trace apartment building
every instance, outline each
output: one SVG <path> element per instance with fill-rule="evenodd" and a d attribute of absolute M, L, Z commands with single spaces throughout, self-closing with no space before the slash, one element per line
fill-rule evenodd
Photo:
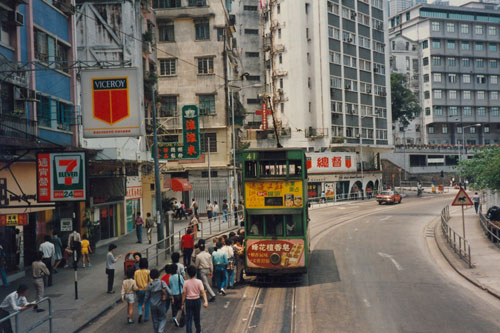
<path fill-rule="evenodd" d="M 238 78 L 238 74 L 234 74 L 233 37 L 235 22 L 234 16 L 229 16 L 227 1 L 193 0 L 179 0 L 171 1 L 155 0 L 153 4 L 157 22 L 157 55 L 159 63 L 158 96 L 159 141 L 163 143 L 181 142 L 182 136 L 181 110 L 184 105 L 198 105 L 200 114 L 201 154 L 198 160 L 171 160 L 164 171 L 172 178 L 183 178 L 189 180 L 186 189 L 178 199 L 188 202 L 194 197 L 199 202 L 201 212 L 205 212 L 204 202 L 210 198 L 221 204 L 223 199 L 230 199 L 233 192 L 233 177 L 232 130 L 229 103 L 229 79 L 233 77 Z"/>
<path fill-rule="evenodd" d="M 449 6 L 419 5 L 391 18 L 390 36 L 397 44 L 397 39 L 403 37 L 410 43 L 418 43 L 418 53 L 421 82 L 419 87 L 421 104 L 423 111 L 421 120 L 423 127 L 420 132 L 423 143 L 433 144 L 476 145 L 500 143 L 499 81 L 500 71 L 500 11 L 492 10 L 490 4 L 472 3 L 459 7 Z"/>

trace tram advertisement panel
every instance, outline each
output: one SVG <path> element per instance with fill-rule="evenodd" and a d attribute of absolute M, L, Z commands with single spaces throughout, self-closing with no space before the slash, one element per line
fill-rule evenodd
<path fill-rule="evenodd" d="M 287 208 L 302 208 L 304 199 L 303 194 L 303 185 L 302 181 L 258 181 L 254 182 L 245 182 L 245 204 L 247 209 L 263 209 L 268 208 L 272 209 Z"/>
<path fill-rule="evenodd" d="M 247 267 L 258 268 L 288 268 L 305 267 L 304 240 L 299 239 L 279 240 L 267 240 L 247 239 Z"/>

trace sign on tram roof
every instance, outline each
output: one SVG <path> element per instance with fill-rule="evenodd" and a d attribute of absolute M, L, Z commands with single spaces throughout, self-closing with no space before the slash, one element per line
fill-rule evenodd
<path fill-rule="evenodd" d="M 452 206 L 466 206 L 473 205 L 473 203 L 472 201 L 463 188 L 460 188 L 460 189 L 452 203 Z"/>

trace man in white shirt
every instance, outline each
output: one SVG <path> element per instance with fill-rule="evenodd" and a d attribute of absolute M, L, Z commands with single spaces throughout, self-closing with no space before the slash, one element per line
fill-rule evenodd
<path fill-rule="evenodd" d="M 26 298 L 28 291 L 28 287 L 22 283 L 17 289 L 17 290 L 7 295 L 0 305 L 0 319 L 7 317 L 8 315 L 17 311 L 22 311 L 28 309 L 36 304 L 29 304 Z M 12 332 L 11 320 L 7 320 L 0 324 L 0 331 L 10 333 Z"/>
<path fill-rule="evenodd" d="M 211 256 L 205 249 L 205 244 L 199 244 L 200 253 L 196 257 L 195 263 L 195 267 L 199 270 L 203 284 L 205 288 L 210 296 L 209 302 L 215 301 L 215 294 L 210 285 L 208 280 L 208 276 L 213 274 L 213 264 Z"/>
<path fill-rule="evenodd" d="M 43 258 L 42 260 L 43 262 L 49 270 L 50 274 L 47 278 L 47 283 L 48 287 L 52 286 L 52 277 L 53 273 L 52 264 L 52 258 L 54 257 L 55 253 L 55 246 L 50 242 L 51 238 L 49 235 L 44 236 L 45 242 L 41 244 L 39 249 L 43 254 Z"/>

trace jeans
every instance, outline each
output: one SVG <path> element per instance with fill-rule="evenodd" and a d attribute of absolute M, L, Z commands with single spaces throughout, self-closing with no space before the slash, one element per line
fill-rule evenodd
<path fill-rule="evenodd" d="M 192 326 L 193 318 L 194 316 L 194 321 L 197 333 L 201 332 L 200 316 L 201 308 L 201 301 L 198 297 L 198 299 L 186 299 L 185 301 L 186 315 L 186 333 L 191 333 L 192 331 Z"/>
<path fill-rule="evenodd" d="M 212 217 L 215 217 L 213 218 L 217 217 L 217 212 L 213 212 L 212 215 Z"/>
<path fill-rule="evenodd" d="M 215 267 L 215 269 L 214 276 L 215 274 L 217 288 L 219 291 L 224 288 L 225 284 L 225 275 L 226 270 L 225 265 L 219 265 Z"/>
<path fill-rule="evenodd" d="M 205 288 L 210 296 L 211 297 L 215 297 L 215 294 L 210 285 L 208 281 L 208 279 L 209 269 L 201 269 L 197 272 L 199 272 L 201 276 L 201 279 Z"/>
<path fill-rule="evenodd" d="M 115 270 L 113 269 L 106 269 L 106 273 L 108 276 L 108 284 L 107 291 L 110 292 L 113 290 L 114 278 L 114 274 Z"/>
<path fill-rule="evenodd" d="M 224 284 L 227 286 L 233 287 L 234 283 L 235 270 L 227 270 L 226 268 L 225 279 L 226 283 Z"/>
<path fill-rule="evenodd" d="M 42 260 L 43 262 L 46 266 L 50 273 L 51 274 L 47 276 L 47 284 L 49 287 L 52 286 L 52 278 L 53 274 L 52 265 L 52 258 L 43 258 Z"/>
<path fill-rule="evenodd" d="M 12 330 L 11 321 L 10 319 L 5 321 L 0 324 L 0 331 L 6 333 L 10 333 L 14 332 Z M 9 312 L 5 310 L 1 309 L 0 310 L 0 319 L 1 319 L 8 316 L 9 314 Z"/>
<path fill-rule="evenodd" d="M 474 202 L 474 204 L 476 215 L 478 213 L 479 203 L 480 202 Z"/>
<path fill-rule="evenodd" d="M 142 243 L 142 225 L 136 225 L 136 231 L 137 239 L 139 243 Z"/>
<path fill-rule="evenodd" d="M 191 260 L 193 251 L 193 248 L 184 248 L 183 251 L 183 259 L 184 265 L 186 268 L 191 264 Z"/>
<path fill-rule="evenodd" d="M 146 291 L 144 290 L 139 290 L 138 292 L 137 290 L 138 302 L 138 314 L 140 315 L 144 314 L 143 313 L 142 307 L 144 303 L 145 304 L 144 315 L 144 320 L 148 320 L 149 316 L 150 302 L 145 302 Z"/>
<path fill-rule="evenodd" d="M 8 286 L 8 282 L 6 272 L 5 266 L 1 266 L 3 267 L 0 267 L 0 271 L 2 279 L 3 285 L 4 286 Z"/>
<path fill-rule="evenodd" d="M 164 332 L 166 324 L 166 313 L 164 305 L 162 301 L 160 306 L 151 306 L 151 317 L 153 324 L 154 332 L 156 333 L 160 333 Z"/>
<path fill-rule="evenodd" d="M 174 318 L 176 317 L 179 310 L 181 310 L 182 302 L 182 294 L 178 295 L 173 295 L 174 301 L 174 302 L 172 305 L 172 318 Z"/>
<path fill-rule="evenodd" d="M 224 222 L 227 222 L 228 218 L 228 210 L 226 209 L 227 210 L 223 210 L 223 218 Z"/>

